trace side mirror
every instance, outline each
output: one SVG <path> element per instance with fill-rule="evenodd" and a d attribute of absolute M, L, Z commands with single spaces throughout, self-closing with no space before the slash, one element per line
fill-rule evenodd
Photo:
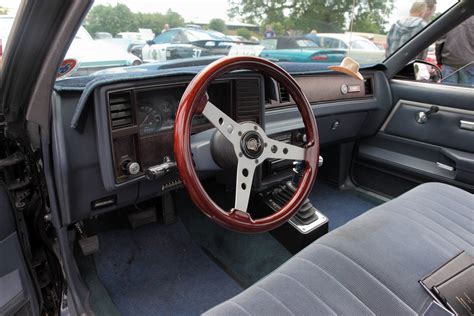
<path fill-rule="evenodd" d="M 152 45 L 156 44 L 155 43 L 153 40 L 150 40 L 146 41 L 146 44 L 151 46 Z"/>
<path fill-rule="evenodd" d="M 441 82 L 442 78 L 442 74 L 441 69 L 437 66 L 431 63 L 421 60 L 414 60 L 405 66 L 396 76 L 396 78 L 401 79 L 406 79 L 418 81 L 423 82 L 432 82 L 437 83 Z"/>

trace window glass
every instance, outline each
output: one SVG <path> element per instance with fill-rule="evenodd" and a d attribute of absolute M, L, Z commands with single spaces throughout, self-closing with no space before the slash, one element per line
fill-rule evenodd
<path fill-rule="evenodd" d="M 277 46 L 277 39 L 262 39 L 261 44 L 262 45 L 263 45 L 265 49 L 271 50 L 275 50 Z"/>
<path fill-rule="evenodd" d="M 75 66 L 74 70 L 57 77 L 61 79 L 69 76 L 92 75 L 112 67 L 126 67 L 157 62 L 170 61 L 170 67 L 181 58 L 196 58 L 231 54 L 260 56 L 278 62 L 282 56 L 280 51 L 286 45 L 278 45 L 275 39 L 269 42 L 266 38 L 296 37 L 285 53 L 285 62 L 329 63 L 312 57 L 315 53 L 322 54 L 321 49 L 337 49 L 343 52 L 331 59 L 330 63 L 339 64 L 345 56 L 350 56 L 363 66 L 381 63 L 427 27 L 432 21 L 456 4 L 458 0 L 324 0 L 292 1 L 274 0 L 270 1 L 252 0 L 210 0 L 200 1 L 178 0 L 151 1 L 143 0 L 95 0 L 64 59 L 71 61 L 65 67 Z M 0 37 L 4 50 L 20 0 L 0 0 Z M 135 68 L 111 71 L 142 71 L 155 67 Z M 202 45 L 201 41 L 226 42 L 230 44 Z M 423 51 L 418 58 L 426 59 L 429 51 Z M 318 46 L 309 41 L 299 40 L 304 37 L 314 40 Z M 354 39 L 354 35 L 365 38 L 360 41 Z M 352 40 L 353 53 L 349 44 Z M 291 53 L 292 48 L 299 52 Z M 261 54 L 265 47 L 266 52 Z"/>
<path fill-rule="evenodd" d="M 418 54 L 417 59 L 436 65 L 434 68 L 425 64 L 417 63 L 415 68 L 416 80 L 434 82 L 442 84 L 469 87 L 474 87 L 474 16 L 471 17 L 440 38 L 440 39 Z M 441 72 L 441 77 L 438 73 Z"/>
<path fill-rule="evenodd" d="M 300 39 L 296 40 L 297 47 L 318 47 L 318 45 L 314 42 L 310 40 Z"/>

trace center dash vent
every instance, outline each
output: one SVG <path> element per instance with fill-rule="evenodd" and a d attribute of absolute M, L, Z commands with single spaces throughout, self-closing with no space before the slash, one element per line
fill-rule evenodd
<path fill-rule="evenodd" d="M 235 81 L 235 85 L 236 93 L 235 91 L 236 105 L 236 119 L 238 122 L 247 121 L 253 121 L 259 123 L 260 121 L 260 112 L 262 107 L 261 102 L 261 92 L 260 81 L 257 79 L 239 79 Z"/>
<path fill-rule="evenodd" d="M 111 125 L 112 129 L 116 129 L 132 125 L 133 121 L 131 107 L 131 96 L 130 92 L 125 92 L 121 93 L 109 93 L 109 105 Z"/>
<path fill-rule="evenodd" d="M 280 84 L 279 85 L 280 103 L 286 103 L 290 102 L 290 98 L 289 94 L 286 89 L 285 87 Z"/>

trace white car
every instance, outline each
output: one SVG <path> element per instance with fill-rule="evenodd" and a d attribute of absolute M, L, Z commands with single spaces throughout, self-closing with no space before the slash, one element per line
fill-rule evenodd
<path fill-rule="evenodd" d="M 65 60 L 75 59 L 74 68 L 64 72 L 64 76 L 74 76 L 91 74 L 96 71 L 112 67 L 119 67 L 142 64 L 142 61 L 138 57 L 128 52 L 124 48 L 104 40 L 94 40 L 84 27 L 81 26 L 79 29 L 66 54 Z M 0 16 L 0 38 L 3 50 L 8 49 L 7 44 L 9 34 L 13 25 L 14 17 L 10 16 Z"/>
<path fill-rule="evenodd" d="M 205 30 L 186 27 L 184 28 L 174 28 L 159 35 L 152 41 L 147 42 L 141 49 L 141 55 L 144 62 L 151 62 L 162 61 L 185 58 L 198 58 L 203 56 L 218 55 L 227 55 L 230 49 L 236 42 L 230 38 L 219 32 L 210 30 Z"/>
<path fill-rule="evenodd" d="M 305 36 L 316 42 L 320 47 L 325 48 L 340 49 L 347 50 L 347 56 L 351 57 L 358 61 L 361 64 L 374 64 L 382 62 L 385 58 L 385 51 L 380 49 L 371 41 L 361 36 L 345 34 L 337 33 L 319 33 L 317 34 L 309 34 Z"/>
<path fill-rule="evenodd" d="M 70 73 L 74 75 L 85 75 L 90 74 L 96 71 L 112 67 L 119 67 L 142 64 L 142 62 L 138 57 L 126 51 L 126 49 L 120 45 L 112 43 L 106 40 L 94 40 L 84 27 L 81 26 L 78 31 L 75 38 L 71 44 L 66 55 L 65 59 L 76 59 L 78 63 L 77 69 Z"/>

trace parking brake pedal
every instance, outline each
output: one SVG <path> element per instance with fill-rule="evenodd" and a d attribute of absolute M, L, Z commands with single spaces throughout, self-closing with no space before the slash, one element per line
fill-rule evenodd
<path fill-rule="evenodd" d="M 81 249 L 83 255 L 86 256 L 94 253 L 98 251 L 99 249 L 99 240 L 97 235 L 95 235 L 88 237 L 85 232 L 84 229 L 82 222 L 75 223 L 75 227 L 80 236 L 80 238 L 78 242 Z"/>

